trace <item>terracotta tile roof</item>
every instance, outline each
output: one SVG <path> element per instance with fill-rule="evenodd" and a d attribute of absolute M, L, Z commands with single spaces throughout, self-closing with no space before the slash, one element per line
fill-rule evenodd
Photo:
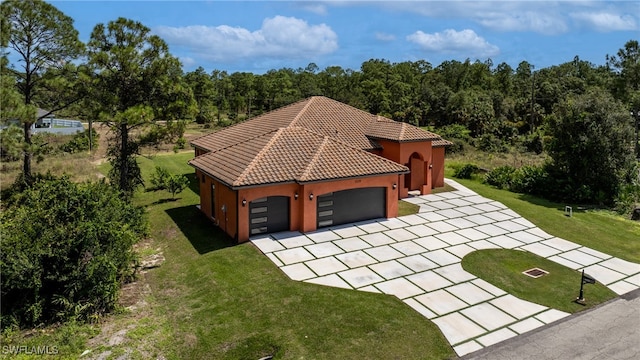
<path fill-rule="evenodd" d="M 202 136 L 191 141 L 193 146 L 210 151 L 214 151 L 238 144 L 253 138 L 264 135 L 284 127 L 289 126 L 294 119 L 298 116 L 305 106 L 307 101 L 301 101 L 254 118 L 250 120 L 228 127 L 213 133 Z"/>
<path fill-rule="evenodd" d="M 364 150 L 368 150 L 380 148 L 374 139 L 382 139 L 402 141 L 436 140 L 439 136 L 409 124 L 394 121 L 390 119 L 374 115 L 353 107 L 322 96 L 314 96 L 256 117 L 244 122 L 198 138 L 191 141 L 191 145 L 210 151 L 218 150 L 285 127 L 294 126 L 304 127 L 320 134 L 334 138 Z"/>
<path fill-rule="evenodd" d="M 453 142 L 440 138 L 436 139 L 438 140 L 433 140 L 432 143 L 432 147 L 444 147 L 448 146 L 453 145 Z"/>
<path fill-rule="evenodd" d="M 441 138 L 435 134 L 406 123 L 398 122 L 377 115 L 374 122 L 372 122 L 367 130 L 366 136 L 376 139 L 383 139 L 399 141 L 401 142 L 414 141 L 435 140 Z"/>
<path fill-rule="evenodd" d="M 190 161 L 191 165 L 206 172 L 231 186 L 237 187 L 282 182 L 302 182 L 391 173 L 405 173 L 409 169 L 394 162 L 366 151 L 381 148 L 375 139 L 384 139 L 402 142 L 429 140 L 444 146 L 439 136 L 411 125 L 371 114 L 353 107 L 325 97 L 315 96 L 261 115 L 244 122 L 198 138 L 191 141 L 191 145 L 209 152 Z"/>
<path fill-rule="evenodd" d="M 232 146 L 198 156 L 189 162 L 193 166 L 219 179 L 232 187 L 238 187 L 287 182 L 307 182 L 372 175 L 405 173 L 409 171 L 406 167 L 384 158 L 354 147 L 340 141 L 299 126 L 279 129 Z"/>

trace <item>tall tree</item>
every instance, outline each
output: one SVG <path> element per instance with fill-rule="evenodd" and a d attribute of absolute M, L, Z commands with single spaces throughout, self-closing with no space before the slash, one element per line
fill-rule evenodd
<path fill-rule="evenodd" d="M 54 84 L 59 80 L 58 76 L 48 77 L 43 75 L 47 72 L 51 74 L 55 73 L 54 69 L 64 69 L 70 61 L 79 57 L 83 51 L 83 45 L 78 39 L 78 33 L 73 24 L 73 20 L 53 6 L 40 0 L 9 0 L 0 4 L 2 23 L 2 39 L 3 52 L 6 45 L 19 58 L 20 69 L 14 71 L 18 79 L 17 86 L 23 102 L 27 107 L 36 105 L 38 91 Z M 23 125 L 25 147 L 24 145 L 23 169 L 24 179 L 29 183 L 32 178 L 32 172 L 31 163 L 33 154 L 31 125 L 37 120 L 35 116 L 29 116 L 34 111 L 26 111 L 19 119 Z M 79 99 L 76 95 L 71 100 L 59 93 L 58 99 L 53 108 L 47 109 L 51 112 L 65 108 Z"/>
<path fill-rule="evenodd" d="M 190 72 L 185 75 L 185 80 L 192 90 L 198 107 L 198 112 L 196 116 L 196 121 L 199 123 L 208 123 L 212 121 L 214 117 L 217 96 L 214 84 L 211 78 L 202 67 L 198 67 L 195 71 Z"/>
<path fill-rule="evenodd" d="M 99 24 L 95 26 L 88 44 L 88 60 L 94 76 L 92 101 L 95 111 L 110 128 L 114 135 L 114 140 L 109 146 L 109 154 L 112 167 L 109 178 L 124 194 L 131 195 L 136 187 L 143 184 L 136 158 L 140 146 L 147 137 L 131 134 L 135 128 L 137 135 L 156 123 L 159 116 L 164 120 L 173 114 L 185 115 L 185 108 L 193 108 L 193 92 L 183 93 L 183 88 L 176 90 L 173 85 L 182 83 L 182 74 L 180 62 L 170 54 L 167 45 L 160 37 L 151 34 L 150 29 L 139 22 L 123 18 L 105 24 Z M 166 95 L 176 91 L 182 95 L 178 97 Z M 191 96 L 191 101 L 185 100 L 183 96 Z"/>
<path fill-rule="evenodd" d="M 640 43 L 636 40 L 630 40 L 614 56 L 606 55 L 607 63 L 615 72 L 618 76 L 616 84 L 616 94 L 618 98 L 624 101 L 628 101 L 633 98 L 639 96 L 640 88 Z"/>
<path fill-rule="evenodd" d="M 551 140 L 546 148 L 553 161 L 551 165 L 552 178 L 559 182 L 556 187 L 562 197 L 568 197 L 578 201 L 594 201 L 610 203 L 631 172 L 634 160 L 633 151 L 633 129 L 629 120 L 629 113 L 621 103 L 613 99 L 611 95 L 599 88 L 594 88 L 582 95 L 570 95 L 556 106 L 548 127 Z"/>

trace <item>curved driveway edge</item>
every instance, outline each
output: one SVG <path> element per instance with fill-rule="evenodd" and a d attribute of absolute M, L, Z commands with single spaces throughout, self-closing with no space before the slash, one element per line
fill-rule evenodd
<path fill-rule="evenodd" d="M 285 232 L 251 238 L 252 242 L 291 279 L 324 285 L 394 295 L 421 314 L 436 323 L 458 355 L 462 356 L 533 330 L 563 318 L 571 314 L 519 299 L 463 270 L 460 261 L 467 254 L 476 250 L 494 248 L 518 249 L 528 251 L 576 270 L 584 270 L 618 294 L 627 293 L 640 288 L 640 264 L 635 264 L 547 234 L 503 204 L 481 196 L 448 178 L 447 183 L 458 190 L 450 192 L 413 197 L 404 200 L 421 206 L 418 214 L 389 219 L 381 219 L 333 227 L 309 233 Z"/>

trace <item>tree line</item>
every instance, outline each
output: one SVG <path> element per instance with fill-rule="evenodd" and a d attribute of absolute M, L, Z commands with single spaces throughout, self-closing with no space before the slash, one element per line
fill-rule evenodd
<path fill-rule="evenodd" d="M 24 132 L 24 179 L 31 178 L 31 158 L 38 146 L 31 143 L 30 125 L 35 121 L 35 106 L 55 112 L 101 121 L 109 125 L 115 135 L 108 151 L 113 168 L 111 178 L 127 194 L 141 183 L 135 160 L 139 147 L 175 135 L 174 131 L 161 130 L 156 120 L 189 121 L 224 126 L 244 120 L 310 96 L 323 95 L 369 112 L 416 125 L 433 127 L 456 137 L 482 138 L 488 150 L 500 150 L 504 144 L 524 143 L 527 150 L 543 152 L 543 139 L 550 136 L 556 107 L 570 97 L 597 91 L 617 102 L 629 112 L 640 110 L 640 53 L 638 40 L 630 40 L 615 55 L 603 54 L 605 65 L 596 65 L 576 57 L 572 61 L 540 69 L 524 60 L 515 69 L 506 63 L 495 64 L 490 60 L 447 61 L 435 66 L 424 60 L 394 63 L 383 59 L 366 60 L 357 71 L 333 65 L 321 70 L 314 62 L 299 69 L 286 68 L 270 70 L 263 74 L 214 70 L 209 73 L 202 67 L 185 73 L 178 59 L 172 56 L 166 43 L 141 23 L 121 18 L 95 27 L 87 44 L 81 42 L 70 18 L 51 5 L 37 0 L 3 2 L 2 60 L 3 92 L 12 96 L 3 96 L 3 119 L 19 117 L 22 121 Z M 19 59 L 17 63 L 9 64 L 6 50 L 12 50 Z M 143 136 L 132 136 L 132 131 L 148 130 Z M 626 119 L 633 126 L 633 117 Z"/>

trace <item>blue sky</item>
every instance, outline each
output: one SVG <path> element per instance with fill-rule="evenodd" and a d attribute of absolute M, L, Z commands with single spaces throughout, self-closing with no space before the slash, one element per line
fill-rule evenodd
<path fill-rule="evenodd" d="M 436 66 L 447 60 L 485 60 L 490 57 L 495 65 L 505 62 L 515 68 L 522 61 L 526 60 L 538 69 L 571 61 L 576 56 L 596 64 L 604 64 L 606 54 L 614 54 L 629 40 L 640 38 L 640 1 L 389 1 L 92 1 L 68 1 L 49 1 L 60 10 L 74 19 L 82 41 L 87 41 L 94 26 L 124 17 L 140 21 L 168 43 L 171 53 L 181 59 L 186 72 L 201 66 L 209 72 L 216 69 L 232 72 L 241 71 L 263 73 L 270 69 L 306 67 L 312 61 L 322 69 L 335 65 L 356 70 L 368 59 L 384 59 L 394 62 L 425 60 Z"/>

